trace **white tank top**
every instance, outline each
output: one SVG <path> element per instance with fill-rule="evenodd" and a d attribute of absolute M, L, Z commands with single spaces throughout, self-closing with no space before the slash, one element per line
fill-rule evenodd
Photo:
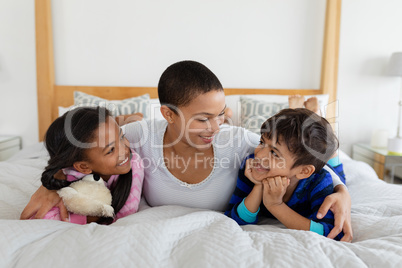
<path fill-rule="evenodd" d="M 177 205 L 221 211 L 225 210 L 236 186 L 237 176 L 241 163 L 246 156 L 253 152 L 255 147 L 258 145 L 260 137 L 256 134 L 249 131 L 243 128 L 223 125 L 219 133 L 215 136 L 213 141 L 214 159 L 214 166 L 209 176 L 199 183 L 195 184 L 188 184 L 178 179 L 169 172 L 163 160 L 163 139 L 167 126 L 167 121 L 163 120 L 147 121 L 143 120 L 126 125 L 124 129 L 127 138 L 130 142 L 131 146 L 141 157 L 144 163 L 144 169 L 145 173 L 143 193 L 147 201 L 150 206 L 171 205 Z"/>

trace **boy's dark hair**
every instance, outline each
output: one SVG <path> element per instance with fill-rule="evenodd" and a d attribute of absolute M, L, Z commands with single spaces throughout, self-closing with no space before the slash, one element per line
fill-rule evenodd
<path fill-rule="evenodd" d="M 214 73 L 202 64 L 194 61 L 182 61 L 173 64 L 166 69 L 161 76 L 158 85 L 158 95 L 161 105 L 166 105 L 177 113 L 175 108 L 185 106 L 190 103 L 193 99 L 202 94 L 212 91 L 212 90 L 223 91 L 222 85 Z"/>
<path fill-rule="evenodd" d="M 303 108 L 295 109 L 284 109 L 264 122 L 261 128 L 261 135 L 271 140 L 276 138 L 276 142 L 284 142 L 294 157 L 295 162 L 292 168 L 302 165 L 313 165 L 315 168 L 315 173 L 319 172 L 336 151 L 339 145 L 338 140 L 334 133 L 330 124 L 326 119 L 307 109 Z"/>
<path fill-rule="evenodd" d="M 86 161 L 85 146 L 94 141 L 96 131 L 101 123 L 104 123 L 110 114 L 109 110 L 102 107 L 93 108 L 85 107 L 81 107 L 73 110 L 69 111 L 62 116 L 56 119 L 49 127 L 45 135 L 45 146 L 50 156 L 48 163 L 41 177 L 41 181 L 43 186 L 50 190 L 57 190 L 69 186 L 72 182 L 67 181 L 54 178 L 54 176 L 60 169 L 72 167 L 76 161 Z M 131 170 L 126 174 L 120 175 L 115 187 L 111 190 L 112 198 L 112 206 L 116 214 L 124 205 L 129 195 L 132 182 L 132 174 Z M 101 218 L 100 222 L 105 223 L 111 223 L 114 218 Z"/>

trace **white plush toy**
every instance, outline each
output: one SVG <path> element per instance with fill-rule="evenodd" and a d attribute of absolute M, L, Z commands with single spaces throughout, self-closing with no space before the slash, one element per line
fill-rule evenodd
<path fill-rule="evenodd" d="M 76 214 L 88 216 L 109 217 L 114 217 L 114 210 L 111 204 L 112 200 L 112 196 L 109 190 L 105 185 L 103 179 L 95 180 L 93 175 L 91 174 L 78 181 L 71 183 L 70 185 L 59 190 L 57 192 L 62 199 L 68 211 Z"/>

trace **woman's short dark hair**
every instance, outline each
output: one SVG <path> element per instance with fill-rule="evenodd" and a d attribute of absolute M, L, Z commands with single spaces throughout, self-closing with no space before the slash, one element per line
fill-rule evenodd
<path fill-rule="evenodd" d="M 176 112 L 174 108 L 188 105 L 193 99 L 202 94 L 212 91 L 212 90 L 223 91 L 222 85 L 216 75 L 212 71 L 202 64 L 194 61 L 187 60 L 175 63 L 168 67 L 161 76 L 158 85 L 158 95 L 161 105 L 166 105 L 173 109 Z"/>
<path fill-rule="evenodd" d="M 288 150 L 293 154 L 295 162 L 292 168 L 302 165 L 313 165 L 315 168 L 315 172 L 319 172 L 336 151 L 339 145 L 338 140 L 330 124 L 326 119 L 307 109 L 303 108 L 295 109 L 284 109 L 264 122 L 261 128 L 261 135 L 271 140 L 274 139 L 278 142 L 284 142 L 287 146 Z"/>

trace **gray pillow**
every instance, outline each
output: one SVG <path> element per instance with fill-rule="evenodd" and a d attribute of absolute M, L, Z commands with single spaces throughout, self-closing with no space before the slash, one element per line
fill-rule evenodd
<path fill-rule="evenodd" d="M 273 103 L 252 99 L 245 97 L 240 96 L 241 110 L 241 126 L 255 133 L 260 134 L 261 125 L 269 118 L 277 113 L 281 110 L 289 107 L 287 102 L 285 103 Z"/>
<path fill-rule="evenodd" d="M 140 112 L 144 115 L 144 119 L 149 119 L 150 99 L 149 94 L 145 94 L 140 96 L 126 99 L 122 100 L 108 100 L 81 92 L 75 90 L 74 95 L 74 106 L 80 106 L 97 107 L 95 106 L 105 107 L 111 111 L 113 116 L 116 116 Z"/>

